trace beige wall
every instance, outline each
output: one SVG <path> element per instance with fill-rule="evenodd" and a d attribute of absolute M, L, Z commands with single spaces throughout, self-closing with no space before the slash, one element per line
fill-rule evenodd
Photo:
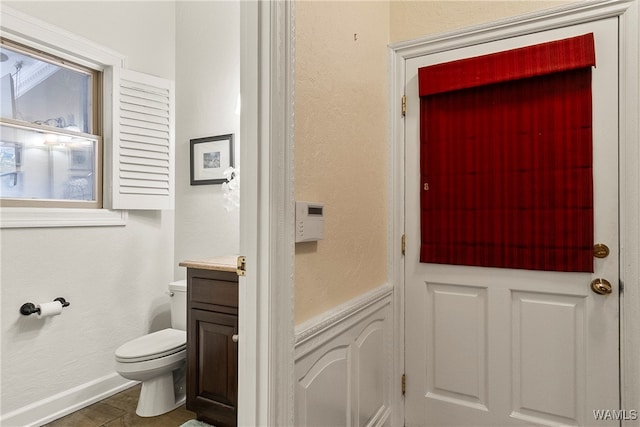
<path fill-rule="evenodd" d="M 379 286 L 387 281 L 387 203 L 388 159 L 387 130 L 388 44 L 562 5 L 568 1 L 533 1 L 529 0 L 495 1 L 322 1 L 297 0 L 295 7 L 296 39 L 295 66 L 295 196 L 297 200 L 324 202 L 326 209 L 325 240 L 315 243 L 297 244 L 295 261 L 295 320 L 298 324 Z"/>
<path fill-rule="evenodd" d="M 390 11 L 390 43 L 417 38 L 425 35 L 438 33 L 493 21 L 558 6 L 571 1 L 512 0 L 510 1 L 450 0 L 427 1 L 421 0 L 409 1 L 399 0 L 392 0 Z"/>
<path fill-rule="evenodd" d="M 382 284 L 387 280 L 386 242 L 387 178 L 387 73 L 386 69 L 389 17 L 389 4 L 385 2 L 345 2 L 297 1 L 295 7 L 296 36 L 295 67 L 295 199 L 325 203 L 325 239 L 317 243 L 296 244 L 295 265 L 295 322 L 299 323 Z"/>

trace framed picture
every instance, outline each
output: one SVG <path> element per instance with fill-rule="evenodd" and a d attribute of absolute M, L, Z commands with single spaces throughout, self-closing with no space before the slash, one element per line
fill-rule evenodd
<path fill-rule="evenodd" d="M 16 172 L 18 164 L 16 148 L 15 146 L 0 146 L 0 174 L 10 174 Z"/>
<path fill-rule="evenodd" d="M 233 151 L 233 134 L 226 134 L 217 136 L 194 139 L 190 139 L 190 172 L 190 185 L 220 184 L 226 182 L 224 171 L 228 168 L 234 166 Z"/>
<path fill-rule="evenodd" d="M 93 169 L 93 158 L 92 147 L 83 147 L 81 148 L 75 148 L 69 149 L 69 169 L 74 170 L 89 170 Z"/>

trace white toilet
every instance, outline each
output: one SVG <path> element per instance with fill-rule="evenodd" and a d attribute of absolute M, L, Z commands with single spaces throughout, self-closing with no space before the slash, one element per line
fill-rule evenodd
<path fill-rule="evenodd" d="M 168 284 L 171 306 L 171 328 L 164 329 L 132 340 L 122 345 L 115 351 L 116 365 L 116 371 L 125 378 L 143 382 L 136 411 L 140 417 L 153 417 L 170 411 L 185 403 L 185 374 L 186 344 L 186 282 L 182 280 Z"/>

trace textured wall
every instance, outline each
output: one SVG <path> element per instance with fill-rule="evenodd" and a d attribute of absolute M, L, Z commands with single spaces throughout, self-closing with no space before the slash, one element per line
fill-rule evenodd
<path fill-rule="evenodd" d="M 295 101 L 295 199 L 324 202 L 326 206 L 326 239 L 316 244 L 297 244 L 295 261 L 296 323 L 302 322 L 381 284 L 386 281 L 387 221 L 387 89 L 388 72 L 386 60 L 387 44 L 492 21 L 561 5 L 568 1 L 536 1 L 524 0 L 502 1 L 365 1 L 333 2 L 298 0 L 296 4 Z"/>
<path fill-rule="evenodd" d="M 114 350 L 126 340 L 169 325 L 169 302 L 165 292 L 173 276 L 174 217 L 171 211 L 142 211 L 130 213 L 126 227 L 96 227 L 1 230 L 1 338 L 2 410 L 4 414 L 114 372 Z M 3 2 L 2 6 L 8 5 L 46 22 L 53 24 L 127 56 L 130 68 L 170 79 L 174 78 L 175 49 L 174 4 L 167 2 Z M 22 303 L 48 301 L 58 296 L 66 297 L 72 303 L 60 316 L 43 320 L 21 316 L 18 310 Z"/>
<path fill-rule="evenodd" d="M 426 35 L 493 21 L 500 19 L 558 6 L 569 1 L 520 0 L 502 1 L 493 1 L 471 0 L 464 1 L 456 0 L 441 0 L 431 1 L 417 0 L 413 1 L 391 0 L 390 43 L 417 38 Z"/>
<path fill-rule="evenodd" d="M 181 1 L 176 3 L 176 70 L 176 186 L 175 233 L 175 278 L 186 277 L 186 268 L 176 267 L 180 261 L 237 253 L 239 249 L 239 209 L 228 212 L 224 209 L 221 185 L 190 185 L 190 139 L 232 133 L 234 137 L 236 166 L 239 166 L 239 113 L 236 109 L 240 90 L 240 35 L 239 31 L 240 7 L 237 1 Z"/>
<path fill-rule="evenodd" d="M 299 323 L 384 283 L 387 279 L 386 259 L 387 241 L 387 72 L 386 68 L 389 16 L 389 4 L 385 2 L 341 2 L 297 1 L 295 7 L 296 14 L 295 127 L 295 199 L 325 203 L 325 239 L 317 243 L 297 244 L 295 263 L 295 322 Z"/>

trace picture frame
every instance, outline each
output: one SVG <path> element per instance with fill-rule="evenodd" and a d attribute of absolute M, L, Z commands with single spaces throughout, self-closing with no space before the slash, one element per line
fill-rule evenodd
<path fill-rule="evenodd" d="M 234 140 L 234 134 L 221 135 L 194 139 L 190 139 L 190 185 L 197 185 L 221 184 L 227 181 L 224 172 L 227 168 L 234 166 L 233 144 Z"/>
<path fill-rule="evenodd" d="M 81 147 L 79 148 L 73 148 L 69 149 L 68 153 L 69 157 L 69 170 L 78 170 L 87 171 L 93 169 L 93 147 Z"/>

